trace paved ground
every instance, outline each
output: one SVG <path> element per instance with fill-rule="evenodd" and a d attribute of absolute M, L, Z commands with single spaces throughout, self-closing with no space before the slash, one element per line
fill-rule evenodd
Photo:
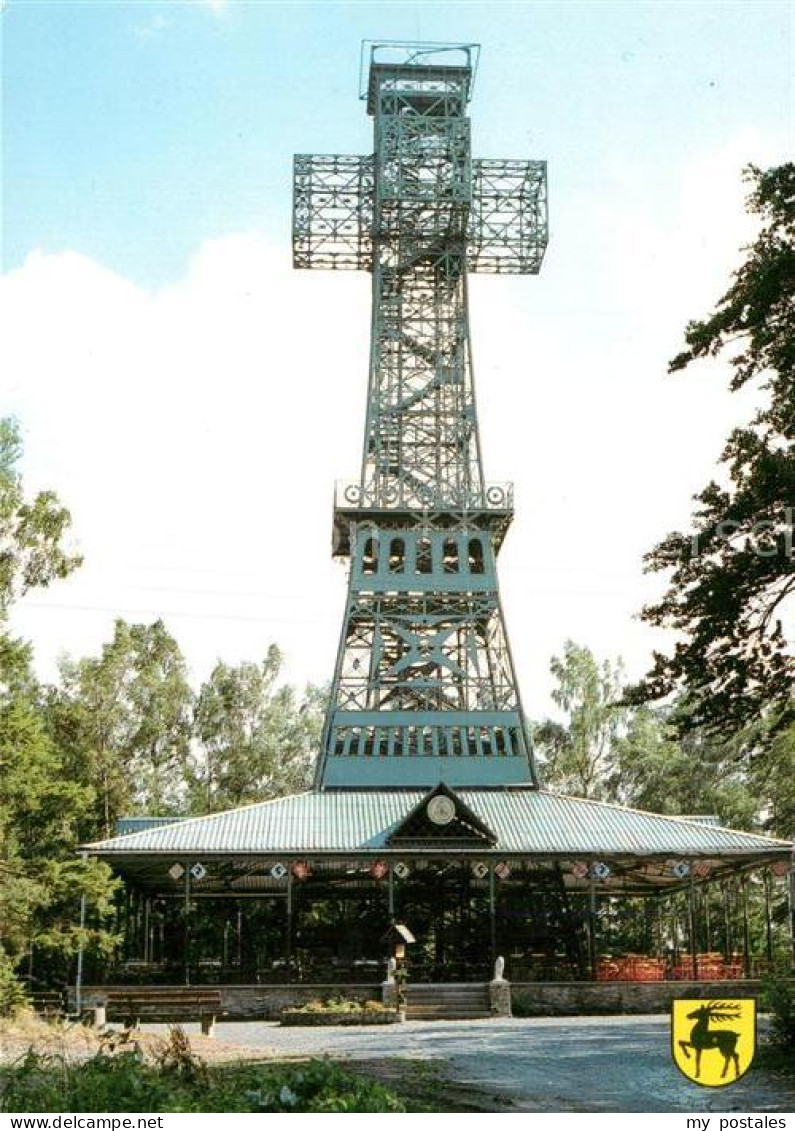
<path fill-rule="evenodd" d="M 284 1029 L 273 1023 L 250 1022 L 218 1024 L 217 1038 L 285 1055 L 331 1055 L 339 1059 L 374 1059 L 392 1056 L 442 1060 L 452 1080 L 482 1087 L 491 1095 L 509 1097 L 520 1111 L 711 1112 L 795 1113 L 795 1086 L 776 1075 L 753 1067 L 743 1079 L 725 1089 L 704 1089 L 684 1079 L 672 1063 L 669 1050 L 669 1022 L 667 1017 L 638 1017 L 513 1019 L 457 1022 L 411 1022 L 397 1026 L 365 1028 Z"/>

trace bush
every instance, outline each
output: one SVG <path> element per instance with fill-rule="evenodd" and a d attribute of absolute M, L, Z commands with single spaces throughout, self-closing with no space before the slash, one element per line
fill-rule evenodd
<path fill-rule="evenodd" d="M 768 976 L 763 980 L 762 993 L 762 1007 L 772 1014 L 771 1037 L 775 1043 L 787 1047 L 795 1047 L 795 979 L 782 972 Z"/>
<path fill-rule="evenodd" d="M 139 1052 L 101 1053 L 82 1064 L 70 1064 L 61 1057 L 43 1056 L 32 1051 L 5 1074 L 1 1109 L 10 1112 L 156 1112 L 299 1112 L 406 1112 L 406 1106 L 393 1092 L 381 1085 L 348 1072 L 327 1061 L 313 1061 L 303 1065 L 250 1065 L 210 1069 L 186 1050 L 183 1042 L 174 1044 L 153 1064 L 146 1064 Z"/>

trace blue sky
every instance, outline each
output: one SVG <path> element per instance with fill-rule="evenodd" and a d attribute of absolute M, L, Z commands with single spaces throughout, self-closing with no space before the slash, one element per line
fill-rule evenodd
<path fill-rule="evenodd" d="M 256 227 L 276 240 L 287 236 L 291 156 L 294 150 L 360 152 L 369 146 L 369 123 L 355 106 L 357 51 L 362 37 L 474 40 L 484 44 L 477 98 L 476 145 L 484 156 L 547 156 L 559 205 L 628 153 L 642 153 L 651 195 L 683 157 L 745 125 L 785 126 L 793 106 L 792 6 L 784 3 L 413 4 L 100 2 L 8 0 L 3 19 L 5 184 L 4 263 L 16 267 L 31 249 L 77 249 L 147 285 L 178 277 L 194 248 L 206 237 Z"/>
<path fill-rule="evenodd" d="M 74 543 L 86 560 L 74 577 L 19 602 L 14 627 L 34 642 L 40 674 L 51 679 L 60 653 L 94 653 L 110 635 L 114 616 L 167 620 L 200 680 L 216 660 L 257 659 L 274 640 L 287 651 L 292 679 L 326 680 L 332 668 L 344 598 L 344 573 L 329 560 L 331 482 L 358 474 L 368 360 L 369 292 L 365 274 L 292 272 L 289 241 L 293 152 L 367 152 L 373 126 L 357 97 L 361 39 L 477 40 L 483 48 L 471 111 L 476 154 L 548 159 L 553 240 L 539 278 L 474 278 L 471 289 L 475 366 L 487 478 L 516 482 L 517 516 L 501 556 L 501 583 L 525 704 L 535 717 L 550 710 L 549 660 L 570 636 L 603 656 L 623 656 L 631 676 L 671 641 L 637 621 L 639 608 L 660 594 L 660 580 L 642 575 L 642 557 L 666 532 L 687 522 L 692 496 L 712 476 L 729 428 L 748 414 L 754 394 L 728 395 L 725 362 L 709 363 L 678 378 L 665 375 L 687 322 L 712 308 L 754 229 L 743 209 L 742 166 L 791 160 L 795 135 L 793 7 L 785 3 L 277 4 L 222 0 L 92 3 L 5 0 L 0 21 L 3 38 L 3 274 L 0 278 L 0 411 L 18 416 L 25 436 L 25 476 L 31 488 L 55 487 L 74 516 Z"/>

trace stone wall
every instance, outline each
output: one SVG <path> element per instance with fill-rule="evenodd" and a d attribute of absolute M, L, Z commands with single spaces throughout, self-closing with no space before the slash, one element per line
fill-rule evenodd
<path fill-rule="evenodd" d="M 599 1014 L 652 1014 L 669 1012 L 672 1000 L 679 998 L 724 999 L 735 997 L 759 997 L 761 982 L 754 980 L 709 982 L 682 981 L 653 982 L 511 983 L 512 1008 L 514 1016 L 545 1016 Z"/>
<path fill-rule="evenodd" d="M 261 1020 L 278 1019 L 281 1010 L 286 1007 L 301 1005 L 311 1000 L 318 999 L 340 998 L 362 1002 L 369 1000 L 381 1001 L 381 984 L 355 984 L 351 985 L 329 984 L 281 984 L 279 985 L 203 986 L 194 988 L 218 990 L 221 994 L 223 1019 L 231 1020 L 256 1019 Z M 84 986 L 82 993 L 82 1004 L 84 1009 L 100 1004 L 108 989 L 122 989 L 134 993 L 136 986 Z M 68 992 L 70 1012 L 75 1008 L 75 986 L 70 986 Z M 161 987 L 156 989 L 188 989 L 188 987 Z"/>

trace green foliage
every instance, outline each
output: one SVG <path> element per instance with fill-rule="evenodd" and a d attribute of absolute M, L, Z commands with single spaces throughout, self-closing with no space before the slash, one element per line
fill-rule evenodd
<path fill-rule="evenodd" d="M 670 533 L 645 559 L 649 571 L 670 573 L 669 588 L 660 602 L 643 610 L 645 621 L 677 630 L 682 636 L 672 655 L 656 654 L 653 670 L 629 695 L 633 702 L 661 699 L 673 692 L 686 692 L 691 710 L 678 718 L 682 729 L 704 729 L 729 740 L 750 725 L 766 718 L 765 741 L 795 724 L 795 661 L 783 627 L 795 601 L 795 334 L 795 163 L 763 171 L 750 167 L 746 173 L 753 186 L 748 208 L 760 218 L 760 231 L 712 316 L 689 324 L 685 335 L 687 348 L 671 361 L 670 371 L 682 370 L 695 360 L 725 354 L 733 371 L 732 390 L 755 384 L 764 404 L 746 426 L 733 430 L 721 457 L 728 483 L 711 482 L 699 495 L 691 531 Z"/>
<path fill-rule="evenodd" d="M 159 1064 L 144 1064 L 140 1054 L 129 1052 L 113 1055 L 103 1053 L 79 1065 L 31 1052 L 7 1073 L 1 1109 L 10 1112 L 284 1112 L 406 1112 L 405 1103 L 383 1085 L 352 1074 L 327 1061 L 312 1061 L 304 1065 L 250 1066 L 211 1069 L 179 1049 L 160 1058 Z"/>
<path fill-rule="evenodd" d="M 369 1013 L 383 1012 L 387 1011 L 385 1006 L 380 1002 L 373 1000 L 363 1002 L 339 997 L 324 1000 L 314 999 L 301 1006 L 294 1007 L 289 1011 L 296 1013 L 321 1013 L 344 1014 Z"/>
<path fill-rule="evenodd" d="M 34 588 L 47 585 L 53 580 L 66 577 L 80 564 L 82 558 L 66 551 L 61 544 L 71 522 L 69 512 L 61 506 L 55 494 L 49 491 L 40 493 L 30 500 L 25 499 L 18 467 L 22 452 L 22 443 L 18 424 L 13 419 L 0 419 L 0 621 L 4 620 L 14 599 Z"/>
<path fill-rule="evenodd" d="M 701 732 L 688 732 L 680 739 L 675 712 L 643 707 L 631 714 L 625 733 L 617 738 L 615 749 L 615 773 L 609 790 L 613 799 L 633 807 L 668 814 L 697 814 L 718 816 L 722 824 L 743 828 L 754 828 L 760 797 L 750 788 L 742 761 L 733 745 L 718 742 Z"/>
<path fill-rule="evenodd" d="M 563 656 L 553 658 L 550 668 L 558 683 L 552 694 L 553 701 L 568 715 L 566 726 L 547 720 L 535 730 L 533 738 L 540 756 L 544 784 L 583 797 L 605 799 L 609 793 L 609 779 L 612 772 L 615 741 L 627 712 L 621 705 L 621 666 L 607 661 L 598 663 L 588 648 L 567 640 Z"/>
<path fill-rule="evenodd" d="M 293 687 L 277 683 L 284 662 L 278 648 L 272 644 L 262 664 L 243 663 L 235 667 L 219 662 L 201 689 L 196 706 L 195 728 L 199 744 L 190 771 L 193 812 L 213 811 L 298 791 L 308 787 L 319 738 L 325 694 L 319 689 L 309 685 L 300 699 Z"/>
<path fill-rule="evenodd" d="M 15 972 L 13 964 L 0 946 L 0 1018 L 12 1016 L 27 1005 L 27 998 L 24 987 Z"/>
<path fill-rule="evenodd" d="M 774 1042 L 785 1047 L 795 1049 L 795 983 L 791 975 L 782 971 L 763 979 L 762 996 L 763 1009 L 771 1013 L 771 1036 Z"/>
<path fill-rule="evenodd" d="M 113 834 L 116 820 L 122 815 L 140 812 L 166 814 L 179 812 L 184 804 L 184 773 L 191 741 L 193 698 L 188 682 L 186 665 L 178 645 L 160 620 L 150 625 L 131 624 L 117 618 L 112 640 L 103 647 L 100 657 L 61 661 L 61 689 L 51 691 L 46 708 L 50 731 L 67 758 L 71 777 L 78 781 L 96 783 L 96 806 L 87 812 L 82 834 L 86 839 Z"/>

